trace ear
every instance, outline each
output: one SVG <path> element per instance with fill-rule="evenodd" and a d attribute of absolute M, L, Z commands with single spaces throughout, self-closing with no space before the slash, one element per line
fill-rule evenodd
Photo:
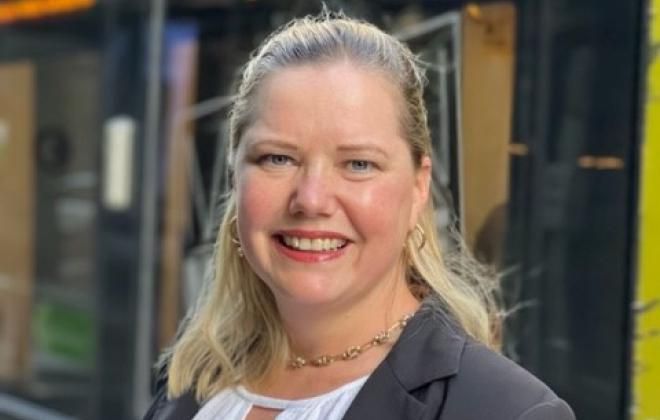
<path fill-rule="evenodd" d="M 418 221 L 420 215 L 423 211 L 429 198 L 430 186 L 432 170 L 432 164 L 429 156 L 426 155 L 422 157 L 420 165 L 416 170 L 413 191 L 413 203 L 411 211 L 409 229 L 413 230 Z"/>

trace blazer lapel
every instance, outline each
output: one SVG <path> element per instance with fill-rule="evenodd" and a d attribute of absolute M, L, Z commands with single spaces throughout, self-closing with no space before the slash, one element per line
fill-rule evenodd
<path fill-rule="evenodd" d="M 390 419 L 408 419 L 412 420 L 421 418 L 426 408 L 425 402 L 415 397 L 424 393 L 415 393 L 432 382 L 448 378 L 458 373 L 461 354 L 466 342 L 465 334 L 442 310 L 439 304 L 426 299 L 415 317 L 411 319 L 385 360 L 373 372 L 345 414 L 344 419 L 355 420 L 367 418 Z"/>
<path fill-rule="evenodd" d="M 424 411 L 425 405 L 412 396 L 397 380 L 388 363 L 384 362 L 379 368 L 375 370 L 356 397 L 344 416 L 343 420 L 360 420 L 372 418 L 382 420 L 398 420 L 402 419 L 415 420 L 420 419 Z"/>
<path fill-rule="evenodd" d="M 144 419 L 163 420 L 190 420 L 195 416 L 200 407 L 195 398 L 192 392 L 188 391 L 179 397 L 169 401 L 164 394 L 159 396 L 160 398 L 154 409 L 153 413 L 147 413 Z"/>

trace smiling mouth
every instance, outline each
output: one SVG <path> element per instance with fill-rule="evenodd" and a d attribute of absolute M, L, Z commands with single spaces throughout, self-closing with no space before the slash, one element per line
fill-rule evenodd
<path fill-rule="evenodd" d="M 344 239 L 332 238 L 309 238 L 286 235 L 275 235 L 276 239 L 284 246 L 290 249 L 298 251 L 317 252 L 324 252 L 335 251 L 344 248 L 348 243 L 348 241 Z"/>

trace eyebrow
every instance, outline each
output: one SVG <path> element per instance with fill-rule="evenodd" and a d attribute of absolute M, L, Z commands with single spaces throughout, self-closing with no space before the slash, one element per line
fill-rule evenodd
<path fill-rule="evenodd" d="M 248 143 L 247 148 L 251 150 L 259 147 L 268 146 L 274 146 L 283 149 L 295 151 L 298 150 L 298 147 L 291 143 L 286 141 L 274 139 L 264 139 L 262 140 L 255 140 Z"/>
<path fill-rule="evenodd" d="M 268 138 L 264 139 L 256 139 L 250 142 L 246 145 L 248 150 L 253 150 L 265 146 L 273 146 L 282 149 L 294 151 L 298 151 L 298 147 L 290 142 L 273 138 Z M 389 157 L 388 153 L 378 146 L 370 144 L 342 144 L 337 147 L 338 152 L 343 153 L 352 153 L 369 152 L 381 155 L 385 158 Z"/>
<path fill-rule="evenodd" d="M 338 146 L 338 151 L 343 152 L 370 152 L 379 154 L 386 158 L 390 156 L 381 148 L 377 146 L 369 144 L 347 144 Z"/>

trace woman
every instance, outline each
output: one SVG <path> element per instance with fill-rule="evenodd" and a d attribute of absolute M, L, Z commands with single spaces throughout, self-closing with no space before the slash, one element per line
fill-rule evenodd
<path fill-rule="evenodd" d="M 163 358 L 164 379 L 146 419 L 456 419 L 574 419 L 569 407 L 536 378 L 492 350 L 493 302 L 477 280 L 458 277 L 443 266 L 429 194 L 431 145 L 423 100 L 423 78 L 411 50 L 370 24 L 327 13 L 320 17 L 295 20 L 265 40 L 246 66 L 231 113 L 229 154 L 233 184 L 218 236 L 215 278 L 187 321 L 178 341 Z"/>

